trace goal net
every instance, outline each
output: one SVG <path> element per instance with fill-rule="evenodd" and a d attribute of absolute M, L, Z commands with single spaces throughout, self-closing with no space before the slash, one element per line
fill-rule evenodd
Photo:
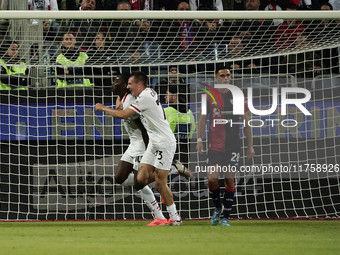
<path fill-rule="evenodd" d="M 0 95 L 1 99 L 0 110 L 0 220 L 139 219 L 152 219 L 150 212 L 134 188 L 114 184 L 114 174 L 119 160 L 130 143 L 120 120 L 93 110 L 97 101 L 114 108 L 116 97 L 111 94 L 111 83 L 118 74 L 140 70 L 148 75 L 150 87 L 156 90 L 164 107 L 169 106 L 165 98 L 169 92 L 178 95 L 179 102 L 170 105 L 193 113 L 194 120 L 187 125 L 174 122 L 174 131 L 178 141 L 178 158 L 191 169 L 193 177 L 189 179 L 179 175 L 169 175 L 169 184 L 182 219 L 202 219 L 211 217 L 213 206 L 207 187 L 207 161 L 209 116 L 203 139 L 205 153 L 201 154 L 196 151 L 198 121 L 205 108 L 204 91 L 216 84 L 215 71 L 224 66 L 229 68 L 233 76 L 231 83 L 241 90 L 254 108 L 249 114 L 255 157 L 247 161 L 246 153 L 247 145 L 240 122 L 240 136 L 242 140 L 242 151 L 235 180 L 235 198 L 231 217 L 244 219 L 293 217 L 316 218 L 339 217 L 340 207 L 339 184 L 340 156 L 340 72 L 339 67 L 340 25 L 337 12 L 252 12 L 96 12 L 23 12 L 2 12 L 3 19 L 0 28 Z M 285 95 L 286 88 L 290 91 L 287 106 L 282 104 L 281 96 Z M 156 188 L 152 188 L 164 212 L 167 211 Z M 255 111 L 273 109 L 272 114 L 260 115 Z M 293 105 L 307 97 L 307 91 L 312 96 L 299 106 Z M 277 94 L 277 108 L 274 102 L 275 87 Z M 219 184 L 223 192 L 223 178 Z M 211 92 L 215 100 L 219 96 Z"/>

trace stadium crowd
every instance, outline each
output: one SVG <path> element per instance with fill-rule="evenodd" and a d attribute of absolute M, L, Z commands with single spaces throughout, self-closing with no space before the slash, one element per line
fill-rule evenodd
<path fill-rule="evenodd" d="M 308 49 L 328 39 L 340 30 L 339 22 L 332 20 L 284 20 L 280 19 L 268 20 L 145 20 L 96 20 L 92 19 L 74 20 L 42 20 L 42 25 L 46 47 L 56 48 L 49 52 L 52 65 L 61 65 L 57 68 L 51 68 L 52 74 L 58 75 L 57 88 L 77 86 L 111 86 L 113 76 L 125 70 L 117 68 L 121 64 L 131 63 L 139 69 L 150 75 L 152 67 L 144 68 L 142 64 L 190 61 L 205 61 L 206 64 L 178 65 L 179 73 L 212 72 L 222 66 L 228 66 L 234 75 L 281 74 L 292 74 L 298 78 L 313 79 L 316 75 L 339 73 L 339 52 L 337 47 L 291 54 L 292 50 Z M 229 10 L 258 10 L 273 11 L 320 10 L 329 11 L 339 8 L 336 0 L 327 2 L 315 0 L 206 0 L 81 0 L 27 0 L 27 10 L 77 10 L 82 11 L 105 10 L 117 10 L 121 11 L 132 10 L 170 10 L 187 11 L 214 10 L 218 11 Z M 2 21 L 0 25 L 2 58 L 1 73 L 9 75 L 14 74 L 5 64 L 23 64 L 21 57 L 10 58 L 8 53 L 13 43 L 17 44 L 20 57 L 20 44 L 8 36 L 11 28 L 9 22 Z M 7 84 L 0 78 L 6 89 L 17 88 L 19 83 Z M 30 20 L 31 26 L 40 25 L 39 20 Z M 0 8 L 6 9 L 6 1 L 0 1 Z M 270 57 L 270 53 L 277 53 L 281 56 Z M 66 40 L 72 40 L 70 48 Z M 74 75 L 86 75 L 82 79 Z M 209 63 L 211 60 L 220 60 L 215 63 Z M 24 75 L 29 75 L 28 67 Z M 265 54 L 268 57 L 257 57 Z M 131 67 L 128 71 L 136 71 Z"/>

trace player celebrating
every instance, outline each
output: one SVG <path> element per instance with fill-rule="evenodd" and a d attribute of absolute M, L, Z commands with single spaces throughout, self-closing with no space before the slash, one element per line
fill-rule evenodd
<path fill-rule="evenodd" d="M 148 142 L 148 137 L 146 131 L 139 118 L 138 114 L 134 114 L 128 118 L 123 120 L 123 125 L 129 136 L 130 140 L 130 144 L 128 148 L 124 153 L 118 164 L 117 170 L 115 176 L 115 183 L 125 186 L 134 186 L 134 174 L 137 173 L 138 167 L 138 162 L 145 151 L 146 146 Z M 163 214 L 153 193 L 149 186 L 146 186 L 138 191 L 148 207 L 153 213 L 155 220 L 147 226 L 154 226 L 167 224 L 167 221 Z M 130 94 L 127 88 L 128 76 L 120 74 L 114 81 L 112 88 L 113 92 L 123 99 L 122 104 L 123 109 L 127 108 L 135 101 L 135 97 Z"/>
<path fill-rule="evenodd" d="M 241 140 L 239 136 L 239 125 L 230 125 L 229 123 L 221 125 L 214 125 L 214 119 L 226 119 L 234 122 L 239 122 L 239 116 L 231 114 L 233 113 L 232 95 L 228 88 L 217 88 L 222 100 L 222 104 L 218 103 L 215 105 L 212 98 L 208 96 L 207 111 L 210 116 L 209 140 L 208 157 L 210 166 L 224 166 L 238 167 L 238 163 L 241 149 Z M 208 185 L 209 193 L 215 205 L 215 209 L 211 221 L 211 225 L 216 225 L 219 223 L 222 206 L 220 199 L 220 188 L 218 182 L 219 173 L 208 167 Z M 234 184 L 235 172 L 230 171 L 225 173 L 224 180 L 225 187 L 224 200 L 224 209 L 222 222 L 222 226 L 230 226 L 229 221 L 229 217 L 232 207 L 234 196 L 235 188 Z M 252 143 L 252 138 L 251 129 L 248 123 L 248 114 L 249 110 L 247 104 L 245 106 L 245 114 L 241 116 L 244 124 L 245 122 L 244 131 L 247 141 L 247 159 L 253 158 L 255 154 Z M 207 119 L 207 115 L 201 115 L 198 125 L 198 136 L 196 150 L 202 154 L 203 147 L 202 140 L 204 133 Z M 226 67 L 221 67 L 216 73 L 215 79 L 218 84 L 229 84 L 232 77 L 230 70 Z"/>
<path fill-rule="evenodd" d="M 128 108 L 121 110 L 115 110 L 98 103 L 95 107 L 96 110 L 104 111 L 111 116 L 124 119 L 127 119 L 136 113 L 140 115 L 141 120 L 147 131 L 150 140 L 141 161 L 135 185 L 137 190 L 143 189 L 148 184 L 155 180 L 158 189 L 167 207 L 170 217 L 166 224 L 175 226 L 182 225 L 182 221 L 177 212 L 172 193 L 167 184 L 167 178 L 175 151 L 176 147 L 176 140 L 170 128 L 169 124 L 166 120 L 162 106 L 159 102 L 155 91 L 146 87 L 147 77 L 143 72 L 133 72 L 129 78 L 128 87 L 131 91 L 131 95 L 137 97 L 137 100 Z M 164 221 L 160 225 L 165 225 Z"/>

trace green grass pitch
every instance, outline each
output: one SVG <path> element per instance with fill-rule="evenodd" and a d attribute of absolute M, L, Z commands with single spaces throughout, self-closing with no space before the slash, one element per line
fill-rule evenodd
<path fill-rule="evenodd" d="M 199 254 L 227 254 L 231 255 L 246 254 L 282 254 L 289 255 L 293 254 L 304 255 L 316 254 L 321 255 L 340 254 L 340 220 L 254 220 L 244 220 L 242 221 L 231 221 L 231 227 L 211 226 L 209 221 L 184 221 L 184 225 L 179 227 L 166 226 L 158 227 L 146 227 L 147 221 L 124 221 L 54 222 L 0 222 L 0 255 L 19 255 L 62 254 L 81 255 L 90 254 L 94 255 L 115 254 L 133 255 L 146 254 L 172 254 L 176 255 Z"/>

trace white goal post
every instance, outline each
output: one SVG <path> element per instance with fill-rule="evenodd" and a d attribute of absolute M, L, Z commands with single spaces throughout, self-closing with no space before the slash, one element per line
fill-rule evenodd
<path fill-rule="evenodd" d="M 81 19 L 85 17 L 91 19 L 116 19 L 126 19 L 127 16 L 130 19 L 240 19 L 238 20 L 247 19 L 292 19 L 297 18 L 301 20 L 306 19 L 338 19 L 339 17 L 340 11 L 332 11 L 328 12 L 322 11 L 296 11 L 292 12 L 282 11 L 188 11 L 184 12 L 180 11 L 135 11 L 137 10 L 129 11 L 90 11 L 85 14 L 79 11 L 60 11 L 54 12 L 44 11 L 34 12 L 17 10 L 15 11 L 0 11 L 1 17 L 5 19 Z"/>
<path fill-rule="evenodd" d="M 164 98 L 171 86 L 175 86 L 192 112 L 197 126 L 202 110 L 201 98 L 207 86 L 215 86 L 215 70 L 223 66 L 230 68 L 233 78 L 231 82 L 247 95 L 248 87 L 253 91 L 252 100 L 255 108 L 263 110 L 271 108 L 273 88 L 277 88 L 280 97 L 283 88 L 301 88 L 311 92 L 311 99 L 303 105 L 312 115 L 306 116 L 292 104 L 288 106 L 286 116 L 281 115 L 281 101 L 274 113 L 269 116 L 250 115 L 255 155 L 253 160 L 247 161 L 245 151 L 247 146 L 241 128 L 242 148 L 240 163 L 244 170 L 237 173 L 235 182 L 236 194 L 231 217 L 240 219 L 275 218 L 338 218 L 340 213 L 340 71 L 339 67 L 340 25 L 340 11 L 251 11 L 193 11 L 187 12 L 171 11 L 0 11 L 1 18 L 10 20 L 6 26 L 0 26 L 0 86 L 0 213 L 0 221 L 4 220 L 151 219 L 152 215 L 132 187 L 122 187 L 114 183 L 114 172 L 123 153 L 129 144 L 128 137 L 119 120 L 94 110 L 95 103 L 100 102 L 110 107 L 116 105 L 110 86 L 117 74 L 140 70 L 148 74 L 150 87 L 156 90 L 164 107 L 168 107 Z M 190 180 L 178 175 L 169 176 L 169 183 L 179 212 L 184 219 L 205 219 L 211 216 L 213 205 L 209 197 L 206 172 L 207 155 L 196 152 L 197 132 L 196 128 L 191 137 L 180 140 L 179 156 L 191 170 L 194 176 Z M 130 22 L 126 25 L 120 21 L 140 19 L 149 21 L 150 27 L 147 36 Z M 79 35 L 82 20 L 99 21 L 94 30 Z M 297 20 L 294 29 L 270 23 L 272 19 Z M 76 39 L 75 48 L 67 51 L 62 43 L 67 32 Z M 83 62 L 57 62 L 61 53 L 74 61 L 79 53 L 88 57 Z M 201 20 L 213 21 L 220 18 L 224 22 L 211 31 Z M 45 20 L 51 27 L 54 20 L 58 23 L 56 31 L 49 34 L 43 29 Z M 107 41 L 105 51 L 94 50 L 96 39 Z M 208 124 L 203 139 L 206 153 L 208 146 Z M 19 52 L 16 60 L 7 54 L 12 49 Z M 182 20 L 190 20 L 185 31 Z M 160 204 L 161 198 L 157 190 L 153 189 Z M 292 36 L 283 36 L 292 31 Z M 35 25 L 31 20 L 39 20 Z"/>

